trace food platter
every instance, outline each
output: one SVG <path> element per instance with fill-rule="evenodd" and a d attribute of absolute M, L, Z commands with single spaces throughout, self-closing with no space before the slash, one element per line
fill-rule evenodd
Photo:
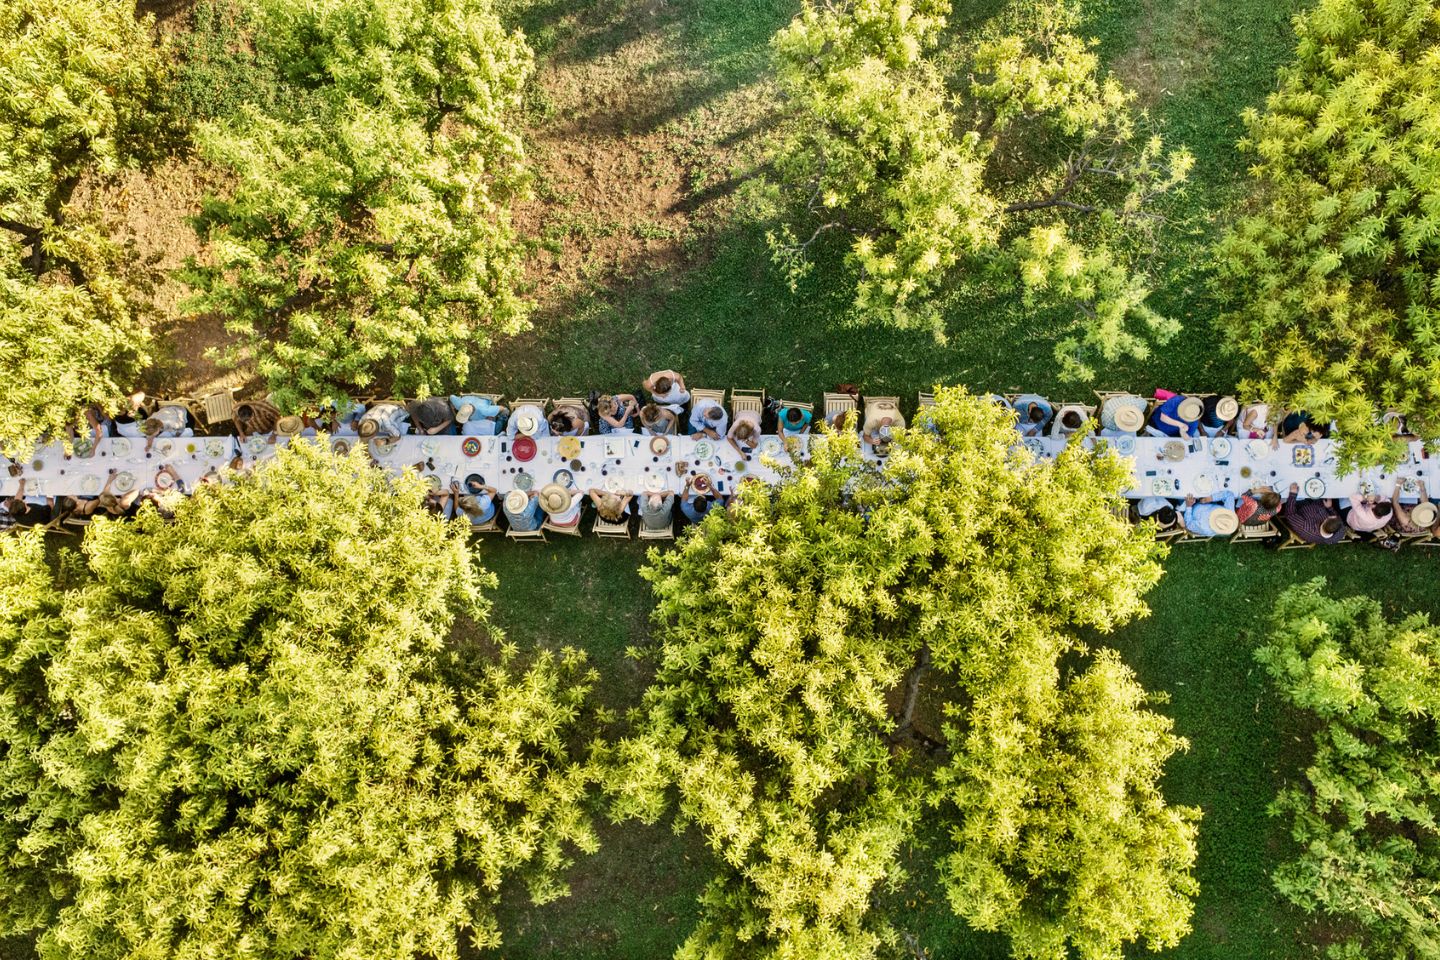
<path fill-rule="evenodd" d="M 651 452 L 657 455 L 664 455 L 670 451 L 670 441 L 668 437 L 658 436 L 651 439 L 649 445 Z"/>
<path fill-rule="evenodd" d="M 252 436 L 246 440 L 245 448 L 253 455 L 257 455 L 264 451 L 267 445 L 267 440 L 262 436 Z M 380 439 L 373 442 L 380 443 Z"/>
<path fill-rule="evenodd" d="M 1292 454 L 1292 463 L 1294 467 L 1306 468 L 1314 465 L 1315 459 L 1315 455 L 1313 446 L 1306 444 L 1298 444 L 1293 447 Z"/>
<path fill-rule="evenodd" d="M 1400 486 L 1403 492 L 1410 493 L 1416 493 L 1418 490 L 1418 484 L 1415 478 L 1411 477 L 1405 477 L 1400 480 Z"/>
<path fill-rule="evenodd" d="M 1316 477 L 1311 477 L 1306 480 L 1303 485 L 1303 490 L 1307 497 L 1314 499 L 1322 498 L 1325 494 L 1326 490 L 1326 485 L 1323 479 Z"/>
<path fill-rule="evenodd" d="M 1211 453 L 1214 458 L 1219 459 L 1223 459 L 1229 456 L 1232 451 L 1232 443 L 1228 438 L 1220 437 L 1216 437 L 1211 440 Z"/>
<path fill-rule="evenodd" d="M 700 460 L 706 460 L 711 458 L 714 454 L 715 449 L 714 445 L 711 441 L 703 439 L 695 442 L 693 452 L 695 459 Z"/>
<path fill-rule="evenodd" d="M 134 475 L 127 471 L 121 471 L 114 476 L 113 489 L 122 494 L 127 493 L 135 488 L 136 482 Z"/>
<path fill-rule="evenodd" d="M 580 441 L 577 437 L 571 436 L 565 436 L 560 438 L 556 444 L 556 452 L 560 458 L 568 460 L 577 458 L 582 450 L 582 446 Z"/>
<path fill-rule="evenodd" d="M 481 452 L 482 446 L 481 441 L 476 437 L 466 437 L 460 446 L 463 454 L 468 457 L 475 457 Z"/>
<path fill-rule="evenodd" d="M 221 457 L 225 454 L 226 443 L 218 438 L 208 438 L 205 443 L 205 452 L 207 457 L 214 459 Z"/>
<path fill-rule="evenodd" d="M 1168 496 L 1174 492 L 1172 479 L 1157 477 L 1152 480 L 1151 487 L 1151 494 L 1159 496 Z"/>

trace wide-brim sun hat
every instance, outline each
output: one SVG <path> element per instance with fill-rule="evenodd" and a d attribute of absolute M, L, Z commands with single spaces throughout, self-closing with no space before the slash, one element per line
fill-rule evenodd
<path fill-rule="evenodd" d="M 304 429 L 304 423 L 301 417 L 293 415 L 282 416 L 277 422 L 276 427 L 277 432 L 283 435 L 290 436 L 298 435 Z"/>
<path fill-rule="evenodd" d="M 555 514 L 562 513 L 570 508 L 573 500 L 573 493 L 565 487 L 555 483 L 551 483 L 542 488 L 539 494 L 539 501 L 542 508 L 547 514 Z"/>
<path fill-rule="evenodd" d="M 1422 528 L 1427 528 L 1435 524 L 1436 520 L 1440 518 L 1440 510 L 1432 502 L 1426 501 L 1418 504 L 1410 511 L 1411 523 Z"/>
<path fill-rule="evenodd" d="M 1203 402 L 1193 397 L 1186 397 L 1177 405 L 1176 414 L 1180 419 L 1189 422 L 1197 422 L 1205 412 Z"/>
<path fill-rule="evenodd" d="M 506 493 L 504 500 L 504 507 L 508 512 L 517 513 L 524 511 L 529 503 L 529 498 L 525 492 L 518 490 L 512 490 Z"/>
<path fill-rule="evenodd" d="M 528 414 L 524 414 L 516 417 L 515 422 L 517 434 L 528 437 L 533 436 L 538 430 L 539 423 L 538 418 Z"/>
<path fill-rule="evenodd" d="M 1239 405 L 1235 398 L 1230 396 L 1224 396 L 1217 401 L 1215 411 L 1216 415 L 1220 420 L 1227 421 L 1234 419 L 1239 413 Z"/>
<path fill-rule="evenodd" d="M 363 439 L 368 439 L 375 436 L 379 431 L 379 425 L 373 420 L 361 419 L 357 425 L 357 434 Z"/>
<path fill-rule="evenodd" d="M 1129 404 L 1116 404 L 1113 408 L 1113 418 L 1117 428 L 1127 432 L 1138 432 L 1144 425 L 1144 415 L 1141 409 L 1135 405 Z"/>
<path fill-rule="evenodd" d="M 1209 524 L 1211 528 L 1217 535 L 1226 536 L 1231 535 L 1238 531 L 1240 525 L 1237 514 L 1232 510 L 1224 507 L 1213 510 L 1209 517 Z"/>

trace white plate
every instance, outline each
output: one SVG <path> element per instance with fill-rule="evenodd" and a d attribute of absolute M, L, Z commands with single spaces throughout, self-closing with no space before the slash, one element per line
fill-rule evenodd
<path fill-rule="evenodd" d="M 1135 448 L 1135 437 L 1132 435 L 1122 435 L 1124 436 L 1109 437 L 1105 438 L 1119 455 L 1124 456 L 1133 455 Z"/>
<path fill-rule="evenodd" d="M 253 455 L 257 455 L 264 451 L 268 443 L 265 437 L 261 436 L 252 436 L 246 440 L 245 448 Z"/>
<path fill-rule="evenodd" d="M 624 482 L 619 476 L 610 476 L 604 482 L 604 488 L 608 491 L 614 493 L 620 493 L 624 488 Z"/>
<path fill-rule="evenodd" d="M 1321 478 L 1313 477 L 1306 480 L 1303 485 L 1303 490 L 1307 497 L 1314 499 L 1322 498 L 1325 494 L 1326 490 L 1326 484 Z"/>
<path fill-rule="evenodd" d="M 157 488 L 164 490 L 172 488 L 175 484 L 175 478 L 169 473 L 157 473 L 155 484 Z"/>
<path fill-rule="evenodd" d="M 420 445 L 421 451 L 428 457 L 432 456 L 437 453 L 439 448 L 437 442 L 433 440 L 423 440 Z"/>
<path fill-rule="evenodd" d="M 216 459 L 225 455 L 225 442 L 217 438 L 210 438 L 205 443 L 205 452 L 206 456 L 212 459 Z"/>
<path fill-rule="evenodd" d="M 130 455 L 132 448 L 129 438 L 120 437 L 114 438 L 111 442 L 110 451 L 113 456 L 121 458 L 125 458 Z"/>
<path fill-rule="evenodd" d="M 134 489 L 136 483 L 135 478 L 129 471 L 121 471 L 115 475 L 113 484 L 112 485 L 114 490 L 122 494 L 127 493 Z"/>
<path fill-rule="evenodd" d="M 170 457 L 175 451 L 175 445 L 173 441 L 169 439 L 160 439 L 155 444 L 154 450 L 162 457 Z"/>
<path fill-rule="evenodd" d="M 1369 480 L 1362 480 L 1357 483 L 1357 490 L 1361 496 L 1369 496 L 1375 494 L 1375 484 Z"/>
<path fill-rule="evenodd" d="M 646 474 L 644 485 L 647 491 L 654 492 L 659 492 L 665 489 L 667 485 L 665 478 L 658 474 Z"/>
<path fill-rule="evenodd" d="M 615 440 L 606 440 L 604 446 L 604 455 L 608 458 L 618 458 L 624 456 L 625 452 L 625 445 L 623 441 Z"/>
<path fill-rule="evenodd" d="M 1222 459 L 1228 457 L 1232 450 L 1232 443 L 1228 438 L 1220 437 L 1211 439 L 1211 452 L 1212 456 L 1218 459 Z"/>
<path fill-rule="evenodd" d="M 519 490 L 527 492 L 533 488 L 534 484 L 534 478 L 526 472 L 523 471 L 516 474 L 514 480 L 514 487 Z"/>
<path fill-rule="evenodd" d="M 1198 496 L 1204 496 L 1210 494 L 1215 488 L 1215 482 L 1213 477 L 1208 474 L 1203 473 L 1196 475 L 1192 483 L 1193 492 Z"/>
<path fill-rule="evenodd" d="M 757 447 L 760 453 L 774 456 L 780 454 L 784 448 L 784 444 L 778 436 L 764 436 Z"/>
<path fill-rule="evenodd" d="M 1246 450 L 1250 457 L 1257 460 L 1263 459 L 1269 456 L 1271 452 L 1270 442 L 1262 440 L 1256 439 L 1249 441 L 1246 445 Z"/>
<path fill-rule="evenodd" d="M 711 458 L 714 453 L 714 446 L 711 441 L 703 439 L 695 442 L 693 450 L 693 455 L 696 460 L 706 460 Z"/>
<path fill-rule="evenodd" d="M 1172 482 L 1167 478 L 1161 478 L 1157 477 L 1152 479 L 1151 488 L 1151 494 L 1159 496 L 1168 496 L 1173 493 Z"/>
<path fill-rule="evenodd" d="M 87 474 L 81 478 L 80 485 L 80 492 L 85 495 L 95 496 L 101 489 L 103 484 L 100 478 L 92 474 Z"/>

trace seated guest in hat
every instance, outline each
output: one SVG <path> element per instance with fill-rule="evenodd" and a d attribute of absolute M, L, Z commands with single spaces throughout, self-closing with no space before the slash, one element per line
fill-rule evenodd
<path fill-rule="evenodd" d="M 1343 541 L 1346 536 L 1346 525 L 1340 514 L 1335 509 L 1331 500 L 1297 500 L 1299 489 L 1298 483 L 1291 483 L 1287 498 L 1278 515 L 1279 519 L 1301 540 L 1319 545 L 1335 544 Z"/>
<path fill-rule="evenodd" d="M 546 484 L 540 492 L 538 500 L 542 509 L 547 515 L 546 525 L 559 528 L 578 527 L 580 521 L 582 501 L 578 498 L 574 497 L 571 490 L 557 483 Z"/>
<path fill-rule="evenodd" d="M 1276 447 L 1279 441 L 1295 444 L 1314 443 L 1328 435 L 1328 430 L 1316 424 L 1310 415 L 1302 411 L 1295 411 L 1286 414 L 1282 419 L 1277 432 L 1276 442 L 1271 445 Z"/>
<path fill-rule="evenodd" d="M 281 414 L 275 406 L 264 400 L 248 400 L 237 404 L 234 410 L 233 420 L 239 440 L 242 444 L 250 435 L 274 433 Z"/>
<path fill-rule="evenodd" d="M 413 432 L 418 435 L 447 435 L 455 433 L 454 412 L 447 398 L 433 396 L 423 399 L 412 401 L 407 405 L 407 412 L 413 426 Z"/>
<path fill-rule="evenodd" d="M 1166 394 L 1150 416 L 1149 430 L 1153 433 L 1170 437 L 1193 436 L 1200 433 L 1199 421 L 1203 413 L 1203 404 L 1199 399 L 1157 390 L 1157 400 L 1162 394 Z"/>
<path fill-rule="evenodd" d="M 601 519 L 611 523 L 618 523 L 623 521 L 628 514 L 633 495 L 627 494 L 621 494 L 592 487 L 587 494 Z"/>
<path fill-rule="evenodd" d="M 408 434 L 410 428 L 409 415 L 405 408 L 399 404 L 389 401 L 384 401 L 375 404 L 360 417 L 356 427 L 357 435 L 363 439 L 396 439 Z"/>
<path fill-rule="evenodd" d="M 713 398 L 706 397 L 695 400 L 689 418 L 690 432 L 692 436 L 703 436 L 712 440 L 718 440 L 728 432 L 729 418 L 722 404 Z"/>
<path fill-rule="evenodd" d="M 1241 524 L 1247 526 L 1261 526 L 1273 519 L 1279 513 L 1282 503 L 1279 493 L 1269 486 L 1259 485 L 1240 496 L 1236 502 L 1234 509 Z"/>
<path fill-rule="evenodd" d="M 1408 507 L 1401 502 L 1401 486 L 1398 479 L 1391 497 L 1395 528 L 1401 535 L 1409 537 L 1420 536 L 1432 531 L 1440 518 L 1440 511 L 1429 498 L 1424 481 L 1420 481 L 1418 485 L 1419 502 Z"/>
<path fill-rule="evenodd" d="M 1239 413 L 1239 405 L 1232 396 L 1207 396 L 1202 403 L 1203 410 L 1200 420 L 1200 431 L 1212 438 L 1220 435 L 1232 424 Z"/>
<path fill-rule="evenodd" d="M 729 443 L 741 456 L 748 456 L 757 446 L 761 437 L 760 426 L 760 416 L 757 411 L 747 410 L 736 413 L 734 422 L 726 436 Z"/>
<path fill-rule="evenodd" d="M 813 421 L 813 411 L 792 405 L 781 405 L 777 413 L 777 424 L 782 436 L 799 436 L 810 432 Z"/>
<path fill-rule="evenodd" d="M 1225 490 L 1217 503 L 1208 497 L 1198 499 L 1187 495 L 1180 518 L 1185 530 L 1192 535 L 1201 537 L 1230 536 L 1238 530 L 1240 525 L 1234 506 L 1236 497 L 1233 491 Z"/>
<path fill-rule="evenodd" d="M 1358 491 L 1350 496 L 1350 507 L 1342 513 L 1348 527 L 1353 531 L 1368 537 L 1382 530 L 1390 524 L 1393 512 L 1392 505 L 1381 500 L 1372 494 L 1363 494 Z"/>
<path fill-rule="evenodd" d="M 511 490 L 505 496 L 502 503 L 503 510 L 511 530 L 518 532 L 532 532 L 540 529 L 544 521 L 544 515 L 538 497 L 538 492 L 532 490 L 528 493 L 518 490 Z"/>
<path fill-rule="evenodd" d="M 1238 418 L 1237 435 L 1244 439 L 1268 439 L 1272 437 L 1273 429 L 1268 420 L 1269 412 L 1268 405 L 1263 403 L 1248 404 L 1242 409 Z"/>
<path fill-rule="evenodd" d="M 642 433 L 649 436 L 663 436 L 674 435 L 678 433 L 678 417 L 675 412 L 667 408 L 651 403 L 641 408 L 640 417 Z"/>
<path fill-rule="evenodd" d="M 1173 503 L 1166 498 L 1154 496 L 1142 498 L 1131 503 L 1132 522 L 1147 519 L 1154 519 L 1161 530 L 1169 529 L 1174 526 L 1178 518 L 1177 512 Z"/>
<path fill-rule="evenodd" d="M 643 383 L 643 387 L 651 396 L 651 403 L 666 408 L 676 414 L 682 413 L 684 406 L 690 399 L 690 395 L 680 374 L 672 370 L 662 370 L 651 374 Z"/>
<path fill-rule="evenodd" d="M 574 404 L 558 404 L 553 408 L 548 421 L 551 436 L 583 436 L 589 434 L 589 415 L 587 410 Z"/>
<path fill-rule="evenodd" d="M 507 408 L 485 397 L 473 395 L 451 395 L 450 401 L 460 434 L 464 436 L 493 436 L 498 434 L 503 427 L 508 412 Z"/>
<path fill-rule="evenodd" d="M 641 521 L 644 529 L 658 532 L 671 529 L 673 525 L 673 509 L 676 496 L 672 493 L 651 492 L 644 496 L 640 512 Z"/>
<path fill-rule="evenodd" d="M 542 408 L 536 404 L 519 404 L 512 412 L 505 429 L 508 436 L 549 437 L 551 428 Z"/>
<path fill-rule="evenodd" d="M 1066 437 L 1079 431 L 1085 426 L 1088 418 L 1083 409 L 1073 406 L 1069 406 L 1061 409 L 1058 414 L 1052 422 L 1050 435 L 1054 437 Z"/>
<path fill-rule="evenodd" d="M 1054 407 L 1047 398 L 1034 394 L 1022 394 L 1015 399 L 1013 407 L 1017 414 L 1016 427 L 1023 437 L 1038 437 L 1042 435 L 1054 416 Z"/>
<path fill-rule="evenodd" d="M 1102 403 L 1099 414 L 1101 436 L 1113 436 L 1136 435 L 1144 426 L 1148 403 L 1140 397 L 1132 395 L 1107 397 Z"/>
<path fill-rule="evenodd" d="M 600 434 L 618 433 L 634 433 L 634 419 L 639 409 L 638 401 L 632 393 L 617 394 L 600 396 L 597 401 L 597 412 Z"/>

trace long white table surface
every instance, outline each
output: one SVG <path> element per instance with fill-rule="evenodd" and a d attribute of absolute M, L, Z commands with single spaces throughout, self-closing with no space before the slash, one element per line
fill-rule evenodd
<path fill-rule="evenodd" d="M 721 494 L 730 494 L 746 476 L 773 483 L 792 455 L 805 456 L 811 437 L 763 437 L 759 448 L 745 459 L 726 440 L 710 441 L 687 436 L 669 437 L 668 449 L 657 453 L 648 435 L 612 434 L 577 438 L 581 449 L 574 459 L 561 458 L 556 448 L 563 438 L 539 438 L 531 460 L 518 460 L 512 437 L 407 436 L 388 444 L 370 442 L 376 462 L 394 474 L 415 467 L 443 490 L 473 474 L 498 490 L 537 489 L 557 480 L 583 492 L 596 487 L 628 493 L 682 492 L 687 480 L 703 472 Z M 1324 440 L 1297 454 L 1297 446 L 1228 438 L 1185 439 L 1186 456 L 1177 462 L 1163 458 L 1168 438 L 1122 436 L 1087 438 L 1088 447 L 1103 442 L 1118 455 L 1131 458 L 1133 484 L 1124 494 L 1129 498 L 1211 496 L 1269 485 L 1284 494 L 1292 481 L 1300 484 L 1303 497 L 1347 498 L 1360 491 L 1388 498 L 1400 478 L 1404 502 L 1418 499 L 1418 481 L 1423 481 L 1432 495 L 1440 494 L 1440 458 L 1430 458 L 1418 442 L 1411 445 L 1410 457 L 1393 472 L 1373 469 L 1342 477 L 1335 474 L 1334 441 Z M 153 489 L 158 471 L 167 464 L 179 473 L 188 491 L 209 471 L 226 467 L 238 452 L 251 465 L 271 458 L 288 440 L 253 437 L 241 445 L 233 436 L 160 439 L 146 455 L 144 439 L 110 438 L 101 441 L 92 455 L 66 458 L 58 444 L 39 447 L 30 461 L 22 461 L 27 495 L 95 496 L 113 469 L 140 490 Z M 1017 441 L 1038 458 L 1052 458 L 1065 448 L 1067 439 L 1047 437 Z M 19 481 L 0 470 L 0 495 L 14 495 Z M 356 437 L 333 437 L 330 443 L 359 444 Z M 477 440 L 479 449 L 471 456 L 464 449 L 467 441 Z M 124 493 L 125 482 L 111 489 Z"/>

